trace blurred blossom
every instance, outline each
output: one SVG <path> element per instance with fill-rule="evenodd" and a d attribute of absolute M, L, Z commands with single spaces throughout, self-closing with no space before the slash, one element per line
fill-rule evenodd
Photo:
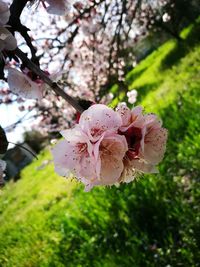
<path fill-rule="evenodd" d="M 168 13 L 164 13 L 162 17 L 163 22 L 168 22 L 171 18 L 169 14 Z"/>
<path fill-rule="evenodd" d="M 137 100 L 137 98 L 138 92 L 134 89 L 128 92 L 127 93 L 128 101 L 130 104 L 134 104 Z"/>
<path fill-rule="evenodd" d="M 22 105 L 17 108 L 21 111 L 24 111 L 25 109 L 26 108 Z"/>

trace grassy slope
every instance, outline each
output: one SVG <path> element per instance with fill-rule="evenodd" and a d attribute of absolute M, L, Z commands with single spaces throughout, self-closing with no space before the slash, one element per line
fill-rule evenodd
<path fill-rule="evenodd" d="M 0 266 L 12 267 L 37 266 L 98 266 L 114 267 L 119 266 L 153 266 L 200 266 L 200 254 L 198 248 L 200 244 L 200 210 L 199 206 L 200 190 L 198 186 L 199 178 L 199 165 L 200 141 L 198 124 L 200 120 L 199 110 L 200 86 L 200 44 L 193 45 L 190 28 L 183 33 L 187 40 L 185 44 L 178 45 L 174 40 L 169 41 L 143 61 L 131 72 L 127 76 L 129 88 L 138 88 L 141 102 L 147 111 L 159 113 L 163 120 L 165 127 L 169 129 L 169 140 L 166 156 L 160 167 L 160 174 L 145 176 L 137 182 L 117 188 L 96 188 L 89 193 L 84 193 L 82 186 L 72 181 L 67 181 L 55 175 L 52 164 L 47 165 L 44 169 L 37 170 L 44 160 L 51 157 L 47 151 L 41 154 L 39 159 L 22 171 L 22 179 L 16 183 L 11 183 L 1 192 L 0 211 Z M 116 105 L 117 97 L 111 105 Z"/>

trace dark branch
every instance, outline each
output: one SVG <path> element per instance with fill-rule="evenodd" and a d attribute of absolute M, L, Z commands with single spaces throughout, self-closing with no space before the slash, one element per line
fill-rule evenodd
<path fill-rule="evenodd" d="M 39 66 L 39 60 L 37 56 L 36 55 L 37 50 L 35 48 L 32 44 L 32 40 L 29 35 L 28 33 L 29 29 L 25 26 L 21 24 L 20 17 L 22 13 L 23 10 L 28 2 L 33 2 L 30 0 L 13 0 L 13 2 L 10 7 L 10 18 L 8 24 L 9 25 L 11 26 L 11 32 L 14 34 L 15 31 L 18 31 L 22 36 L 26 42 L 26 43 L 30 49 L 32 57 L 32 61 L 37 65 Z M 10 28 L 9 29 L 10 31 Z"/>
<path fill-rule="evenodd" d="M 16 56 L 18 56 L 26 67 L 31 70 L 37 75 L 47 84 L 52 88 L 54 92 L 62 97 L 79 112 L 81 113 L 85 110 L 77 103 L 78 102 L 66 93 L 54 82 L 35 64 L 30 60 L 27 58 L 26 54 L 22 52 L 18 47 L 15 51 Z"/>

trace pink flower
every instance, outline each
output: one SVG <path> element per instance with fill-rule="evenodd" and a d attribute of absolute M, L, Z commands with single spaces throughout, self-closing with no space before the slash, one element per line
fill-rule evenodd
<path fill-rule="evenodd" d="M 85 184 L 87 192 L 93 187 L 100 185 L 111 185 L 122 182 L 129 182 L 135 179 L 140 172 L 149 173 L 156 172 L 156 166 L 161 160 L 164 154 L 167 136 L 166 129 L 161 127 L 161 123 L 156 116 L 151 114 L 143 115 L 141 107 L 135 107 L 132 111 L 124 105 L 120 105 L 116 112 L 104 105 L 99 104 L 95 104 L 82 113 L 79 122 L 74 129 L 63 131 L 61 133 L 65 139 L 57 144 L 53 149 L 53 153 L 56 173 L 66 177 L 70 172 L 74 174 L 78 180 Z"/>
<path fill-rule="evenodd" d="M 163 158 L 165 151 L 166 147 L 167 135 L 167 130 L 164 128 L 162 128 L 162 122 L 158 119 L 156 115 L 145 115 L 145 126 L 143 129 L 142 135 L 141 146 L 139 153 L 139 156 L 149 163 L 154 164 L 158 164 Z"/>
<path fill-rule="evenodd" d="M 110 108 L 96 103 L 87 110 L 83 112 L 80 118 L 79 123 L 75 128 L 61 132 L 61 133 L 65 139 L 57 144 L 53 149 L 53 153 L 56 172 L 60 175 L 66 176 L 71 172 L 81 181 L 86 185 L 86 190 L 88 191 L 93 187 L 99 185 L 111 185 L 118 182 L 124 167 L 123 164 L 123 159 L 128 148 L 125 136 L 117 134 L 118 129 L 122 123 L 120 116 Z"/>
<path fill-rule="evenodd" d="M 95 160 L 91 150 L 93 150 L 92 145 L 89 141 L 88 137 L 77 127 L 77 128 L 66 130 L 61 132 L 64 138 L 64 139 L 55 145 L 52 152 L 54 158 L 55 170 L 58 174 L 62 176 L 66 176 L 72 173 L 79 179 L 86 176 L 86 179 L 92 179 L 96 178 L 95 165 Z"/>
<path fill-rule="evenodd" d="M 96 179 L 90 180 L 82 179 L 82 181 L 86 186 L 86 191 L 88 191 L 93 187 L 99 185 L 112 185 L 120 182 L 120 178 L 123 170 L 124 168 L 123 159 L 128 149 L 127 143 L 125 137 L 114 133 L 110 135 L 102 137 L 102 140 L 99 140 L 94 146 L 94 151 L 96 166 Z"/>
<path fill-rule="evenodd" d="M 115 111 L 108 107 L 102 104 L 97 104 L 93 105 L 81 114 L 79 122 L 80 127 L 84 133 L 88 135 L 89 139 L 93 142 L 97 142 L 102 136 L 105 133 L 109 134 L 113 133 L 117 133 L 118 129 L 122 125 L 122 121 L 119 115 Z"/>
<path fill-rule="evenodd" d="M 116 110 L 118 114 L 119 114 L 122 119 L 122 127 L 121 125 L 120 130 L 121 132 L 125 132 L 129 129 L 134 126 L 135 127 L 142 128 L 142 127 L 144 123 L 144 118 L 142 112 L 143 112 L 143 108 L 140 106 L 135 107 L 132 111 L 127 107 L 125 103 L 120 103 L 122 104 L 119 104 Z"/>
<path fill-rule="evenodd" d="M 137 158 L 141 144 L 142 137 L 144 124 L 145 124 L 145 120 L 143 115 L 142 112 L 142 107 L 138 106 L 134 108 L 133 108 L 132 112 L 125 104 L 118 106 L 117 111 L 120 115 L 123 123 L 119 130 L 121 134 L 125 135 L 128 145 L 129 149 L 127 153 L 127 155 L 130 159 L 134 159 Z"/>
<path fill-rule="evenodd" d="M 9 68 L 8 71 L 8 76 L 7 78 L 10 90 L 14 93 L 24 98 L 31 99 L 36 99 L 41 100 L 43 96 L 44 88 L 43 83 L 40 83 L 32 81 L 28 76 L 14 68 Z"/>
<path fill-rule="evenodd" d="M 125 168 L 122 175 L 122 180 L 128 182 L 134 179 L 136 175 L 140 172 L 148 173 L 157 172 L 156 165 L 162 160 L 166 147 L 167 133 L 166 129 L 162 128 L 162 124 L 160 120 L 158 120 L 157 116 L 151 114 L 143 115 L 141 106 L 135 107 L 132 111 L 125 105 L 120 105 L 117 110 L 117 111 L 121 116 L 123 124 L 119 129 L 121 133 L 125 136 L 128 144 L 128 150 L 124 159 L 124 164 Z"/>

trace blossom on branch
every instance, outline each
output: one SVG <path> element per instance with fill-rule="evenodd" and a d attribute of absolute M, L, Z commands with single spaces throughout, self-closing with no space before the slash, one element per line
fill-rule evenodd
<path fill-rule="evenodd" d="M 36 99 L 40 100 L 42 99 L 45 88 L 44 83 L 39 79 L 33 81 L 25 74 L 16 69 L 13 68 L 9 68 L 8 71 L 8 75 L 7 79 L 10 90 L 15 94 L 27 99 Z"/>
<path fill-rule="evenodd" d="M 55 170 L 59 175 L 66 176 L 71 172 L 78 180 L 85 184 L 87 192 L 93 187 L 99 185 L 111 185 L 134 180 L 136 176 L 141 173 L 151 173 L 156 171 L 155 166 L 162 160 L 165 150 L 167 135 L 167 130 L 161 127 L 161 122 L 155 115 L 149 114 L 143 114 L 142 107 L 135 107 L 132 111 L 124 104 L 119 105 L 116 111 L 104 105 L 99 104 L 95 104 L 82 113 L 78 124 L 72 129 L 66 130 L 61 133 L 65 139 L 57 143 L 52 151 L 55 165 Z"/>

